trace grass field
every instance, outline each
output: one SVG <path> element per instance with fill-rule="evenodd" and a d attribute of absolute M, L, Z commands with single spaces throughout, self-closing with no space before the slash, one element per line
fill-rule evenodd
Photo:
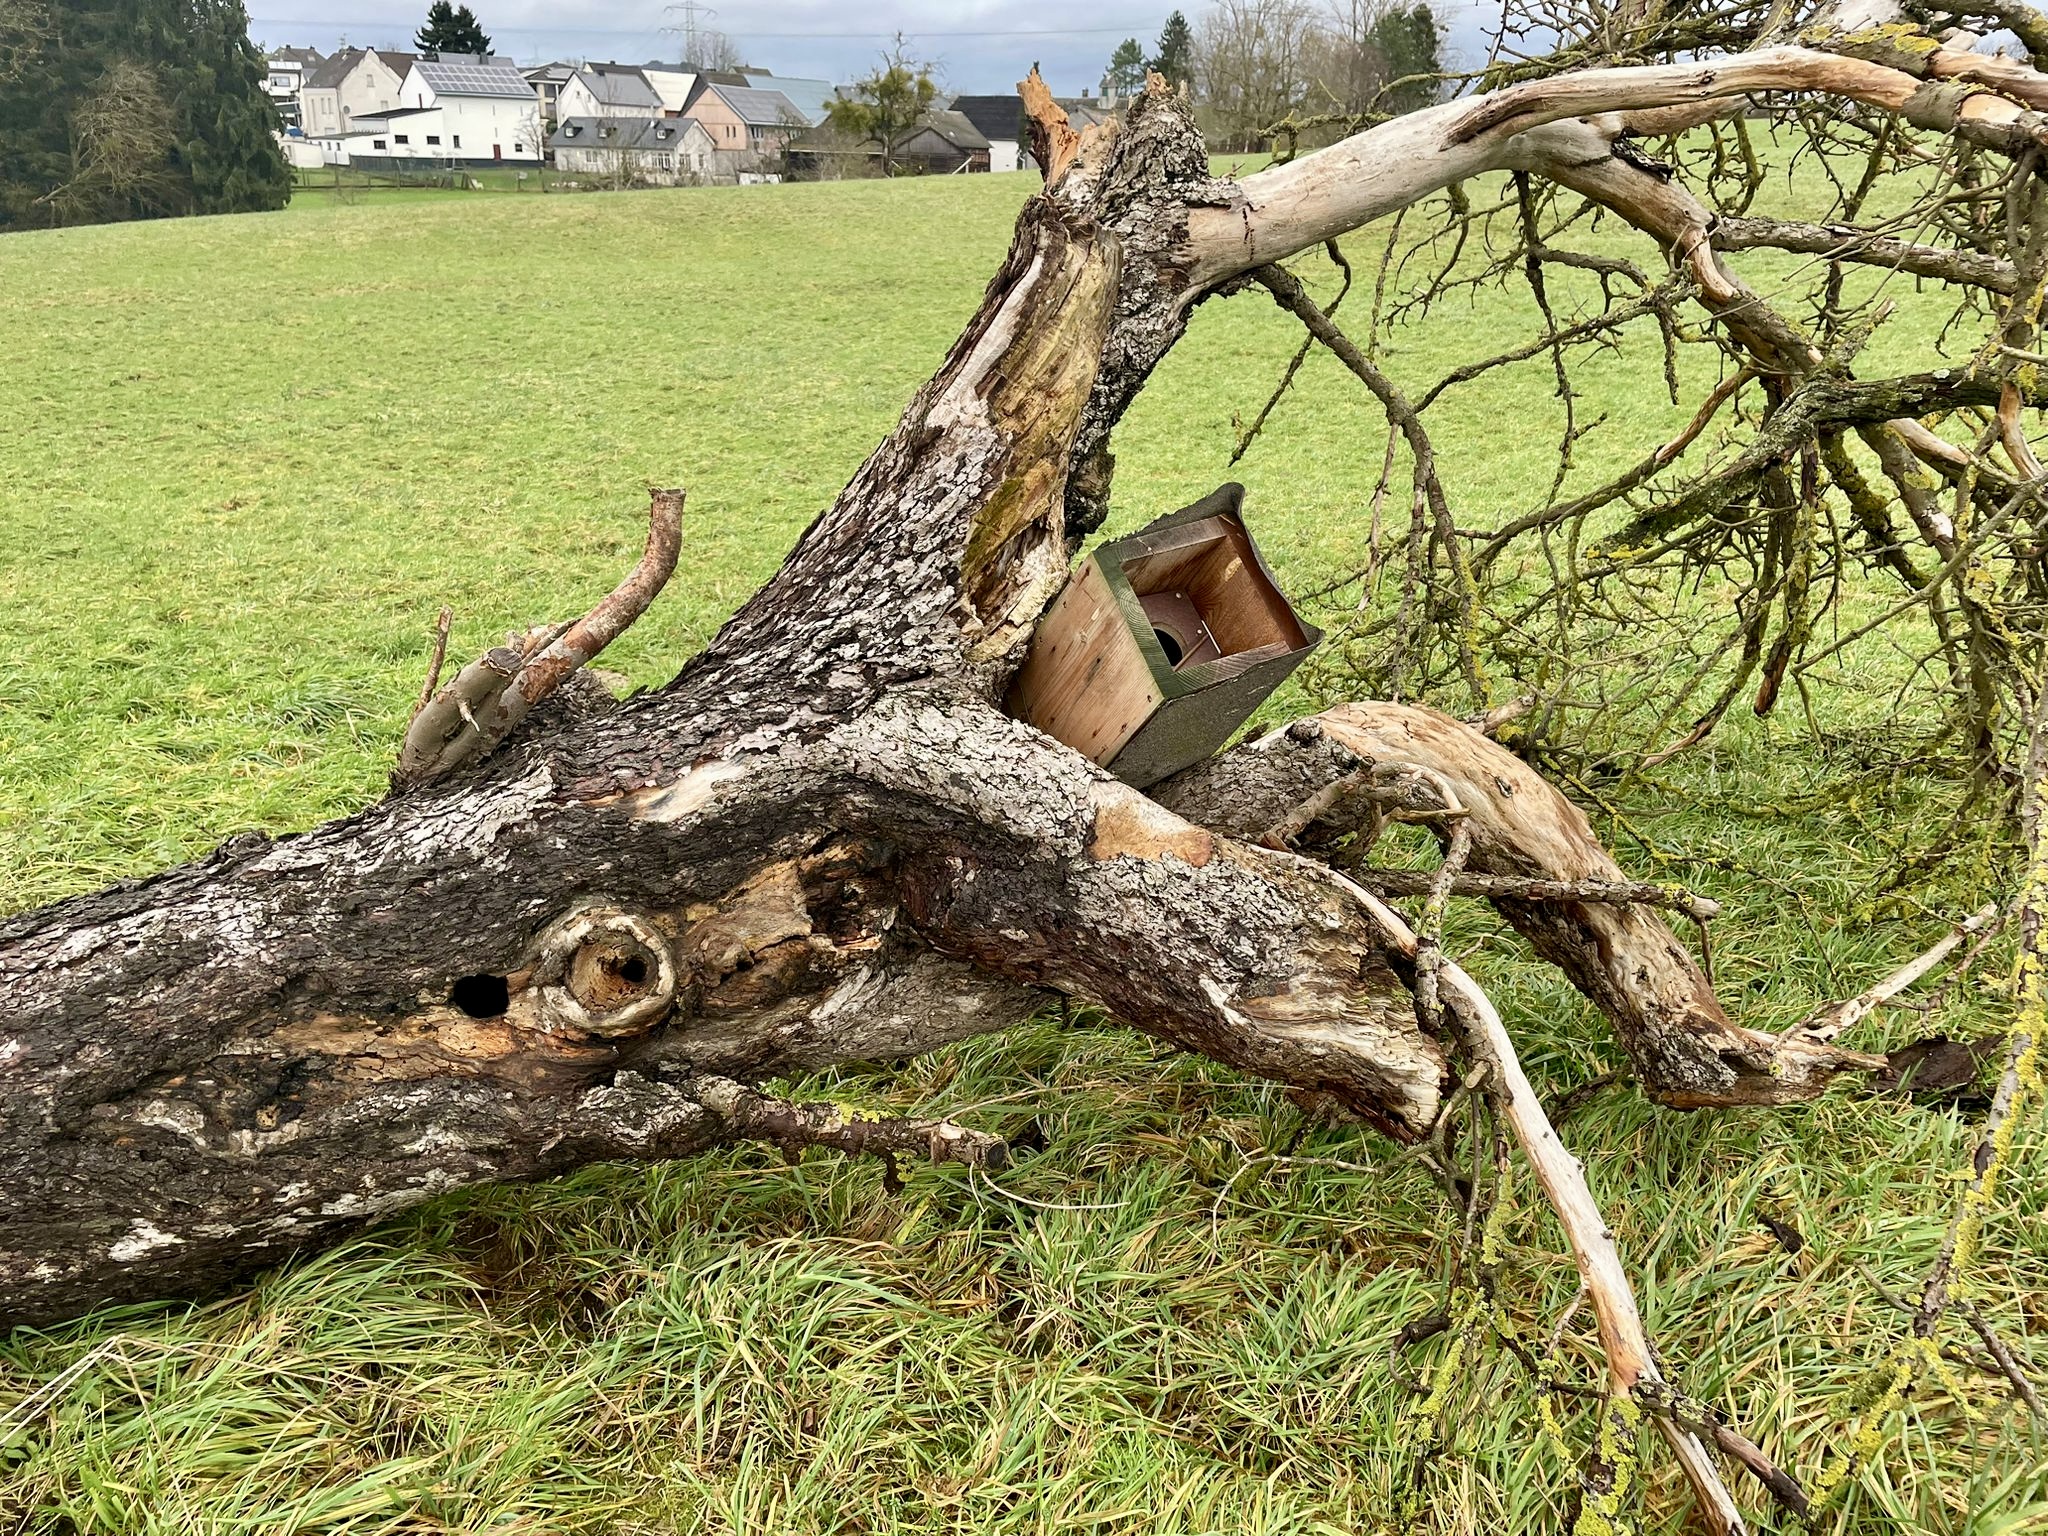
<path fill-rule="evenodd" d="M 890 1197 L 874 1168 L 746 1150 L 663 1168 L 595 1169 L 553 1186 L 461 1193 L 207 1308 L 120 1313 L 0 1345 L 0 1518 L 30 1532 L 1354 1532 L 1374 1529 L 1413 1487 L 1429 1532 L 1554 1529 L 1587 1438 L 1575 1409 L 1560 1443 L 1511 1360 L 1463 1372 L 1449 1390 L 1450 1443 L 1425 1459 L 1387 1348 L 1399 1326 L 1438 1307 L 1457 1218 L 1419 1165 L 1368 1135 L 1309 1128 L 1278 1092 L 1082 1017 L 831 1080 L 836 1097 L 1045 1131 L 1046 1149 L 994 1181 L 920 1168 Z M 21 908 L 196 855 L 237 830 L 303 828 L 379 795 L 440 604 L 455 607 L 457 655 L 524 623 L 581 610 L 638 551 L 648 483 L 689 486 L 685 563 L 659 604 L 607 660 L 643 684 L 662 680 L 764 578 L 940 358 L 998 260 L 1027 180 L 988 178 L 568 197 L 403 194 L 307 199 L 281 215 L 19 235 L 0 241 L 0 322 L 13 411 L 0 440 L 0 604 L 11 620 L 0 686 L 0 911 Z M 1871 1283 L 1910 1289 L 1935 1252 L 1971 1119 L 1842 1093 L 1802 1111 L 1674 1115 L 1620 1087 L 1594 1097 L 1567 1122 L 1639 1281 L 1653 1332 L 1680 1377 L 1809 1478 L 1834 1467 L 1903 1327 Z M 1705 812 L 1650 785 L 1629 809 L 1679 877 L 1727 903 L 1716 945 L 1724 996 L 1767 1026 L 1858 988 L 1940 931 L 1938 914 L 1871 923 L 1858 901 L 1886 850 L 1849 802 L 1785 813 L 1819 773 L 1802 742 L 1747 718 L 1686 768 L 1753 812 Z M 1238 469 L 1227 468 L 1233 414 L 1254 412 L 1295 340 L 1270 302 L 1253 295 L 1209 305 L 1120 432 L 1116 532 L 1236 478 L 1282 582 L 1305 591 L 1357 564 L 1385 427 L 1324 358 Z M 1936 1379 L 1851 1469 L 1829 1529 L 1995 1534 L 2048 1528 L 2048 1443 L 1985 1383 Z M 1454 490 L 1475 524 L 1540 502 L 1556 461 L 1541 365 L 1475 383 L 1432 420 Z M 1456 942 L 1494 992 L 1549 1098 L 1621 1064 L 1591 1010 L 1480 913 L 1460 913 Z M 1993 1321 L 2022 1343 L 2048 1332 L 2047 1168 L 2033 1120 L 1979 1264 Z M 1603 357 L 1582 408 L 1614 423 L 1581 445 L 1577 481 L 1590 483 L 1678 424 L 1648 348 Z M 1484 293 L 1395 340 L 1387 366 L 1412 383 L 1532 329 L 1522 295 Z M 1524 1330 L 1544 1337 L 1575 1288 L 1555 1225 L 1525 1196 L 1512 1221 L 1507 1295 Z M 2004 1006 L 1994 986 L 1865 1029 L 1857 1045 L 1996 1028 Z M 1683 1529 L 1683 1487 L 1653 1454 L 1648 1526 Z M 1764 1232 L 1766 1214 L 1806 1235 L 1795 1259 Z M 1562 1342 L 1573 1370 L 1594 1358 L 1583 1321 Z"/>

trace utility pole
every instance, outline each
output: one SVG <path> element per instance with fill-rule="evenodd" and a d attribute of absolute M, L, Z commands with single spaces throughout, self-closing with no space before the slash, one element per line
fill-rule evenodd
<path fill-rule="evenodd" d="M 705 26 L 718 15 L 715 9 L 696 0 L 682 0 L 666 7 L 670 14 L 681 14 L 682 26 L 668 30 L 679 32 L 683 40 L 683 63 L 701 67 L 700 48 L 700 23 Z"/>

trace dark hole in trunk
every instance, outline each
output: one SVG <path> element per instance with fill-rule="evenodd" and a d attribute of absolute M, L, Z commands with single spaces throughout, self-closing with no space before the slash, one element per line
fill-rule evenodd
<path fill-rule="evenodd" d="M 460 978 L 452 985 L 450 1002 L 470 1018 L 490 1018 L 502 1016 L 509 1008 L 509 990 L 507 978 L 501 975 L 479 974 Z"/>

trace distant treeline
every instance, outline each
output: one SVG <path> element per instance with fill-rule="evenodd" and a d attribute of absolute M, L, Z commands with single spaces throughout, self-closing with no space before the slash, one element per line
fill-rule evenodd
<path fill-rule="evenodd" d="M 250 40 L 243 0 L 0 0 L 0 230 L 194 214 L 266 210 L 284 206 L 292 179 L 276 138 L 276 110 L 262 87 L 266 62 Z"/>

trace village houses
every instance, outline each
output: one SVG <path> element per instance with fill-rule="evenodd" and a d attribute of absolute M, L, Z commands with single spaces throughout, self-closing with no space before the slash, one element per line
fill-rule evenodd
<path fill-rule="evenodd" d="M 500 55 L 416 54 L 357 46 L 324 58 L 311 49 L 276 50 L 267 87 L 279 101 L 287 156 L 299 166 L 351 166 L 394 174 L 490 166 L 551 167 L 564 179 L 598 186 L 731 184 L 797 174 L 846 174 L 887 161 L 898 173 L 952 174 L 1031 169 L 1018 100 L 1010 94 L 945 97 L 890 145 L 852 144 L 823 131 L 831 103 L 843 90 L 824 80 L 782 76 L 763 70 L 699 70 L 683 65 L 582 62 L 519 67 Z M 1077 127 L 1100 121 L 1114 109 L 1114 101 L 1085 96 L 1060 101 Z"/>

